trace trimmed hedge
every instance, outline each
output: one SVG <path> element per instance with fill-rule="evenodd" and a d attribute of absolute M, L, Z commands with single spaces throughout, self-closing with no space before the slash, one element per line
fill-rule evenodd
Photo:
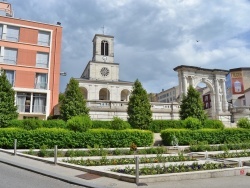
<path fill-rule="evenodd" d="M 150 124 L 148 128 L 148 130 L 153 131 L 151 132 L 160 133 L 162 129 L 163 130 L 170 128 L 178 129 L 185 128 L 185 125 L 183 121 L 181 120 L 153 120 Z"/>
<path fill-rule="evenodd" d="M 103 128 L 104 129 L 111 129 L 111 121 L 104 121 L 96 120 L 92 120 L 92 128 L 95 129 Z"/>
<path fill-rule="evenodd" d="M 82 148 L 93 147 L 97 145 L 101 147 L 129 147 L 133 143 L 141 147 L 148 146 L 152 145 L 153 141 L 153 132 L 149 131 L 131 129 L 121 130 L 121 131 L 102 129 L 92 129 L 85 132 L 77 132 L 71 131 L 64 129 L 50 128 L 43 128 L 32 130 L 27 130 L 19 128 L 0 128 L 0 148 L 10 149 L 13 148 L 14 139 L 17 139 L 17 149 L 24 149 L 39 148 L 43 145 L 45 145 L 49 148 L 53 148 L 56 144 L 60 148 Z"/>
<path fill-rule="evenodd" d="M 201 129 L 197 130 L 179 129 L 168 129 L 161 131 L 161 135 L 162 139 L 164 145 L 172 145 L 173 141 L 177 139 L 178 141 L 178 145 L 189 145 L 190 143 L 199 142 L 206 142 L 209 144 L 215 144 L 232 143 L 249 142 L 250 138 L 250 130 L 248 129 L 236 128 L 228 128 L 224 129 Z"/>
<path fill-rule="evenodd" d="M 150 124 L 148 128 L 148 130 L 151 130 L 152 132 L 159 133 L 163 130 L 172 128 L 173 129 L 182 129 L 189 128 L 189 129 L 193 127 L 195 125 L 189 124 L 193 122 L 191 122 L 186 120 L 153 120 Z M 205 120 L 201 125 L 196 128 L 216 129 L 222 129 L 224 128 L 224 124 L 220 121 L 218 120 L 214 120 L 208 119 L 210 120 Z M 194 117 L 193 119 L 195 119 Z"/>

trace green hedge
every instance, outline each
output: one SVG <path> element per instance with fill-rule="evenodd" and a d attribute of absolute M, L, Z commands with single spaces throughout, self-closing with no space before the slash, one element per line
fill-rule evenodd
<path fill-rule="evenodd" d="M 151 132 L 159 133 L 163 130 L 172 128 L 173 129 L 180 129 L 191 128 L 191 130 L 193 126 L 196 126 L 189 123 L 193 123 L 192 122 L 185 120 L 153 120 L 149 126 L 148 129 L 149 130 L 153 131 Z M 209 120 L 205 120 L 199 127 L 196 128 L 216 129 L 222 129 L 224 128 L 224 124 L 222 122 L 218 120 L 214 120 L 208 119 Z"/>
<path fill-rule="evenodd" d="M 231 143 L 235 143 L 246 142 L 250 140 L 250 130 L 246 129 L 236 128 L 228 128 L 224 129 L 201 129 L 197 130 L 179 129 L 168 129 L 161 131 L 161 135 L 162 139 L 164 145 L 172 145 L 173 141 L 177 139 L 179 145 L 189 145 L 190 143 L 197 142 L 206 142 L 209 144 L 216 144 Z"/>
<path fill-rule="evenodd" d="M 52 148 L 56 145 L 60 148 L 85 148 L 89 146 L 93 147 L 97 145 L 101 147 L 129 147 L 133 143 L 141 147 L 148 146 L 152 145 L 153 141 L 153 132 L 149 131 L 131 129 L 121 130 L 121 131 L 101 129 L 92 129 L 88 131 L 83 133 L 79 132 L 75 132 L 64 129 L 51 128 L 43 128 L 32 130 L 27 130 L 19 128 L 0 128 L 0 148 L 10 149 L 14 147 L 13 146 L 14 139 L 17 139 L 17 148 L 22 149 L 40 148 L 42 145 L 46 145 L 48 148 Z"/>
<path fill-rule="evenodd" d="M 170 128 L 178 129 L 185 128 L 185 125 L 183 121 L 181 120 L 153 120 L 150 124 L 148 128 L 148 130 L 152 130 L 150 131 L 157 133 L 161 132 L 161 130 L 162 130 Z"/>
<path fill-rule="evenodd" d="M 92 120 L 92 128 L 95 129 L 101 128 L 106 129 L 111 129 L 111 121 L 104 121 L 96 120 Z"/>

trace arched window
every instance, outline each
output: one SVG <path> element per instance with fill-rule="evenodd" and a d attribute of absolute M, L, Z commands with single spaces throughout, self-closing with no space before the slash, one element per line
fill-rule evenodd
<path fill-rule="evenodd" d="M 108 56 L 108 50 L 109 52 L 108 46 L 108 42 L 106 41 L 102 41 L 101 44 L 101 55 Z"/>

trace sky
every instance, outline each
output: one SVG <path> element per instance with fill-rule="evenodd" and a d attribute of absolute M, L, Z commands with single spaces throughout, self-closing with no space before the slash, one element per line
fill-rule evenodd
<path fill-rule="evenodd" d="M 24 19 L 52 24 L 60 22 L 63 29 L 61 59 L 61 72 L 66 72 L 67 76 L 60 76 L 60 91 L 64 92 L 65 88 L 71 77 L 79 78 L 88 62 L 92 59 L 92 53 L 93 47 L 92 40 L 95 34 L 103 34 L 103 25 L 105 34 L 114 36 L 114 50 L 115 62 L 120 64 L 120 80 L 131 81 L 139 80 L 148 93 L 158 93 L 165 89 L 178 85 L 178 74 L 173 69 L 178 66 L 183 65 L 197 66 L 202 68 L 227 70 L 242 67 L 250 67 L 250 0 L 8 0 L 12 5 L 16 18 Z"/>

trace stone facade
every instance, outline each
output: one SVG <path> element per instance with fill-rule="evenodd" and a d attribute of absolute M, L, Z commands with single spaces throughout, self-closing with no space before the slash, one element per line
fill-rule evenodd
<path fill-rule="evenodd" d="M 97 100 L 104 101 L 128 101 L 130 94 L 132 90 L 133 82 L 123 81 L 119 80 L 119 64 L 114 62 L 114 37 L 109 35 L 105 35 L 95 34 L 93 41 L 93 55 L 92 60 L 88 62 L 80 78 L 76 78 L 79 82 L 79 86 L 86 100 L 90 100 L 97 101 Z"/>

